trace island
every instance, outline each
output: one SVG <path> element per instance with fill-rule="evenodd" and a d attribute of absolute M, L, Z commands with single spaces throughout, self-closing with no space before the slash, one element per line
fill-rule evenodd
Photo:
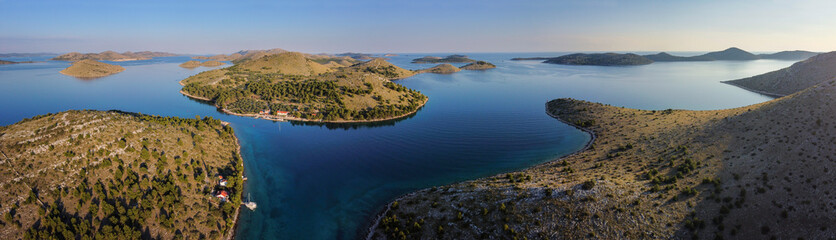
<path fill-rule="evenodd" d="M 653 61 L 644 57 L 630 53 L 626 54 L 610 53 L 597 53 L 591 54 L 578 53 L 574 54 L 571 54 L 545 60 L 543 63 L 570 65 L 585 65 L 608 66 L 619 66 L 642 65 L 646 65 L 652 63 Z"/>
<path fill-rule="evenodd" d="M 215 67 L 225 65 L 225 63 L 218 61 L 213 60 L 202 62 L 194 60 L 192 60 L 183 63 L 179 65 L 180 67 L 185 68 L 194 68 L 202 66 L 203 67 Z"/>
<path fill-rule="evenodd" d="M 582 65 L 601 65 L 605 66 L 622 65 L 642 65 L 654 62 L 680 62 L 703 61 L 716 61 L 720 60 L 737 61 L 744 61 L 764 59 L 787 60 L 803 60 L 816 55 L 820 53 L 799 50 L 791 51 L 784 51 L 768 54 L 754 54 L 736 47 L 732 47 L 721 51 L 710 52 L 702 55 L 686 57 L 682 56 L 677 56 L 664 52 L 653 54 L 637 56 L 632 56 L 633 54 L 620 54 L 629 56 L 620 56 L 619 54 L 607 53 L 611 56 L 602 55 L 590 56 L 595 54 L 580 54 L 565 55 L 557 58 L 563 58 L 558 62 L 568 62 L 559 64 Z M 547 60 L 556 59 L 553 57 L 519 57 L 510 59 L 515 61 L 526 60 Z M 611 64 L 606 62 L 620 62 L 622 61 L 627 64 Z M 575 62 L 592 63 L 594 64 L 571 64 Z M 604 64 L 596 64 L 600 62 Z"/>
<path fill-rule="evenodd" d="M 421 64 L 426 63 L 467 63 L 476 62 L 476 60 L 471 59 L 464 55 L 450 55 L 448 56 L 443 58 L 439 57 L 429 56 L 424 57 L 415 59 L 412 60 L 412 63 L 417 63 Z"/>
<path fill-rule="evenodd" d="M 52 60 L 70 61 L 91 60 L 95 60 L 99 61 L 103 60 L 108 61 L 125 61 L 146 60 L 151 59 L 155 57 L 160 57 L 179 56 L 176 54 L 161 52 L 152 52 L 148 51 L 136 52 L 129 52 L 119 53 L 112 51 L 106 51 L 99 53 L 86 53 L 84 54 L 76 52 L 73 52 L 61 55 L 51 59 Z"/>
<path fill-rule="evenodd" d="M 461 67 L 461 69 L 466 70 L 484 70 L 496 68 L 497 67 L 493 64 L 488 62 L 482 61 L 476 61 L 478 62 L 471 63 Z"/>
<path fill-rule="evenodd" d="M 37 63 L 34 61 L 22 61 L 18 62 L 12 61 L 0 60 L 0 65 L 14 64 L 29 63 Z"/>
<path fill-rule="evenodd" d="M 811 239 L 827 238 L 835 233 L 830 206 L 834 205 L 831 171 L 836 167 L 832 158 L 836 146 L 831 141 L 836 135 L 836 105 L 824 103 L 836 102 L 836 80 L 814 81 L 794 79 L 815 84 L 808 88 L 768 102 L 733 109 L 706 111 L 672 110 L 640 110 L 570 99 L 555 99 L 546 104 L 546 114 L 591 135 L 588 144 L 573 154 L 527 169 L 449 185 L 420 190 L 400 197 L 388 204 L 370 226 L 368 239 L 513 239 L 649 239 L 680 239 L 705 237 L 732 239 L 743 236 L 784 239 L 806 238 Z M 830 63 L 820 68 L 836 68 Z"/>
<path fill-rule="evenodd" d="M 461 69 L 450 64 L 440 64 L 430 68 L 419 70 L 418 69 L 417 73 L 426 73 L 445 74 L 450 74 L 455 73 L 461 71 Z"/>
<path fill-rule="evenodd" d="M 73 62 L 71 66 L 64 69 L 59 72 L 62 74 L 79 78 L 98 78 L 107 76 L 115 74 L 121 72 L 125 70 L 125 68 L 121 66 L 105 63 L 100 62 L 93 60 L 88 59 L 84 60 Z"/>
<path fill-rule="evenodd" d="M 661 53 L 650 55 L 643 55 L 643 57 L 647 58 L 655 62 L 675 62 L 696 61 L 715 61 L 716 59 L 705 56 L 705 55 L 689 57 L 676 56 L 669 54 L 665 52 L 659 52 Z"/>
<path fill-rule="evenodd" d="M 240 62 L 230 67 L 204 72 L 180 81 L 183 87 L 181 92 L 190 97 L 209 101 L 227 113 L 275 120 L 313 121 L 322 122 L 363 122 L 387 120 L 406 116 L 415 112 L 426 103 L 427 97 L 419 92 L 390 81 L 413 76 L 416 72 L 398 67 L 379 58 L 346 67 L 329 67 L 307 58 L 305 54 L 294 52 L 285 52 L 256 59 Z"/>
<path fill-rule="evenodd" d="M 370 54 L 360 53 L 349 52 L 347 53 L 336 54 L 336 56 L 340 56 L 349 57 L 358 60 L 368 60 L 373 59 L 373 55 Z"/>
<path fill-rule="evenodd" d="M 798 62 L 786 68 L 755 76 L 736 80 L 726 81 L 724 83 L 740 87 L 755 92 L 771 96 L 779 97 L 788 95 L 827 81 L 835 80 L 836 74 L 836 52 L 830 52 L 814 56 L 806 60 Z"/>
<path fill-rule="evenodd" d="M 233 233 L 243 189 L 243 162 L 233 129 L 221 121 L 207 117 L 190 119 L 171 117 L 162 117 L 116 111 L 68 111 L 37 116 L 0 128 L 0 168 L 3 190 L 0 196 L 3 217 L 0 229 L 6 239 L 135 239 L 148 238 L 171 239 L 229 239 Z"/>

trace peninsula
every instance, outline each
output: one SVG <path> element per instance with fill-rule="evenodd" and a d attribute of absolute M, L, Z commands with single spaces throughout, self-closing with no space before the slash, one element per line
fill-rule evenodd
<path fill-rule="evenodd" d="M 465 63 L 469 63 L 476 62 L 476 60 L 471 59 L 464 55 L 450 55 L 443 58 L 439 57 L 428 56 L 420 58 L 414 59 L 413 58 L 412 63 Z"/>
<path fill-rule="evenodd" d="M 123 61 L 146 60 L 156 57 L 179 56 L 176 54 L 161 52 L 152 52 L 148 51 L 136 52 L 129 52 L 119 53 L 112 51 L 106 51 L 99 53 L 86 53 L 84 54 L 76 52 L 73 52 L 61 55 L 51 59 L 52 60 L 70 61 L 91 60 L 95 60 L 99 61 L 103 60 L 108 61 Z"/>
<path fill-rule="evenodd" d="M 82 60 L 73 62 L 71 66 L 65 69 L 60 71 L 60 73 L 66 75 L 81 78 L 96 78 L 103 77 L 115 74 L 121 72 L 125 70 L 125 68 L 121 66 L 104 63 L 93 60 L 85 59 L 87 60 Z"/>
<path fill-rule="evenodd" d="M 187 68 L 206 67 L 215 67 L 225 65 L 225 63 L 218 61 L 213 60 L 202 62 L 194 60 L 190 61 L 188 61 L 181 64 L 179 66 L 183 68 Z"/>
<path fill-rule="evenodd" d="M 18 62 L 12 61 L 0 60 L 0 65 L 12 64 L 29 63 L 35 63 L 35 61 L 24 61 Z"/>
<path fill-rule="evenodd" d="M 427 97 L 417 91 L 409 89 L 391 81 L 412 76 L 415 72 L 397 67 L 379 58 L 346 67 L 329 67 L 318 63 L 308 58 L 302 53 L 286 52 L 237 63 L 230 67 L 204 72 L 181 81 L 182 92 L 188 96 L 211 101 L 219 108 L 233 114 L 272 119 L 331 122 L 351 122 L 376 121 L 402 117 L 415 112 L 427 102 Z"/>
<path fill-rule="evenodd" d="M 789 67 L 771 72 L 747 78 L 723 82 L 752 91 L 773 96 L 785 96 L 802 90 L 824 82 L 836 79 L 836 52 L 824 53 L 796 63 Z"/>
<path fill-rule="evenodd" d="M 174 117 L 160 117 L 115 111 L 67 111 L 58 113 L 42 115 L 0 128 L 0 168 L 3 190 L 0 194 L 1 210 L 4 216 L 0 229 L 4 237 L 10 239 L 50 239 L 54 238 L 79 239 L 135 239 L 148 238 L 171 239 L 228 239 L 233 232 L 237 214 L 241 201 L 243 162 L 239 154 L 239 147 L 232 128 L 217 120 L 210 118 L 186 119 Z"/>
<path fill-rule="evenodd" d="M 794 75 L 793 81 L 814 84 L 805 89 L 768 102 L 734 109 L 707 111 L 667 110 L 639 110 L 569 99 L 556 99 L 545 104 L 547 114 L 591 134 L 592 139 L 587 146 L 574 154 L 528 169 L 445 186 L 421 190 L 392 201 L 371 227 L 368 239 L 418 238 L 449 239 L 497 238 L 560 239 L 597 238 L 601 239 L 692 238 L 727 238 L 746 237 L 788 239 L 805 238 L 812 239 L 827 238 L 836 234 L 831 213 L 827 209 L 836 204 L 830 171 L 836 168 L 832 158 L 836 147 L 831 141 L 836 135 L 835 104 L 826 104 L 836 101 L 836 80 L 809 80 L 810 75 Z M 819 68 L 835 68 L 832 63 L 817 61 Z"/>

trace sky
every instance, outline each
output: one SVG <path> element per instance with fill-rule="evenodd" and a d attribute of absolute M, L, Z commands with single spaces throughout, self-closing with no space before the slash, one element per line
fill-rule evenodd
<path fill-rule="evenodd" d="M 132 1 L 0 0 L 0 53 L 21 52 L 47 52 L 156 51 L 190 54 L 229 53 L 245 49 L 266 49 L 277 48 L 312 53 L 366 52 L 373 53 L 470 52 L 621 51 L 715 51 L 734 46 L 757 52 L 791 50 L 836 51 L 836 1 L 788 0 L 743 0 L 666 1 L 544 0 L 481 1 L 459 0 L 363 0 L 341 1 L 310 0 L 300 1 L 190 1 Z"/>

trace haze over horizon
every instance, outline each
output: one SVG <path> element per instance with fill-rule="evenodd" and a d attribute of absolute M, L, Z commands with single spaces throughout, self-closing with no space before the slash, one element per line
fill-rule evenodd
<path fill-rule="evenodd" d="M 244 49 L 260 49 L 279 48 L 310 53 L 367 52 L 381 53 L 464 52 L 617 51 L 714 51 L 734 47 L 756 52 L 791 50 L 827 51 L 836 50 L 836 35 L 829 26 L 836 25 L 836 18 L 830 17 L 830 11 L 836 8 L 835 1 L 694 1 L 680 2 L 636 1 L 531 1 L 519 2 L 487 1 L 460 1 L 452 2 L 433 0 L 416 2 L 398 1 L 288 1 L 276 2 L 176 1 L 117 2 L 101 1 L 70 2 L 60 1 L 16 1 L 0 0 L 0 52 L 43 52 L 160 51 L 194 54 L 229 53 Z"/>

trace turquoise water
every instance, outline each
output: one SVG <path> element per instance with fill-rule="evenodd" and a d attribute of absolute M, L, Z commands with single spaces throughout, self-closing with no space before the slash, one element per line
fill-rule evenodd
<path fill-rule="evenodd" d="M 49 61 L 41 63 L 0 66 L 0 125 L 7 125 L 35 115 L 72 109 L 119 110 L 180 117 L 211 116 L 232 123 L 241 142 L 248 179 L 245 187 L 259 207 L 254 211 L 243 210 L 237 234 L 244 239 L 355 239 L 360 237 L 371 219 L 388 201 L 417 189 L 471 179 L 523 168 L 554 159 L 580 148 L 590 138 L 581 132 L 547 116 L 543 107 L 549 99 L 569 97 L 634 108 L 653 109 L 675 108 L 704 110 L 736 107 L 766 101 L 769 97 L 748 92 L 719 82 L 759 74 L 789 66 L 793 62 L 769 60 L 738 62 L 728 61 L 654 64 L 632 67 L 569 66 L 542 64 L 536 61 L 507 61 L 513 57 L 558 55 L 562 53 L 536 53 L 504 54 L 470 53 L 471 58 L 494 62 L 499 68 L 485 71 L 465 71 L 449 75 L 424 74 L 398 81 L 403 85 L 423 92 L 431 99 L 417 114 L 405 119 L 376 124 L 354 125 L 317 125 L 286 122 L 282 123 L 225 115 L 209 105 L 189 99 L 178 93 L 178 81 L 208 68 L 182 69 L 177 64 L 187 61 L 189 57 L 169 57 L 143 61 L 113 63 L 125 66 L 127 70 L 113 76 L 92 80 L 81 80 L 59 74 L 69 63 Z M 410 64 L 408 60 L 429 54 L 406 54 L 390 59 L 397 65 L 411 69 L 433 66 L 426 64 Z"/>

